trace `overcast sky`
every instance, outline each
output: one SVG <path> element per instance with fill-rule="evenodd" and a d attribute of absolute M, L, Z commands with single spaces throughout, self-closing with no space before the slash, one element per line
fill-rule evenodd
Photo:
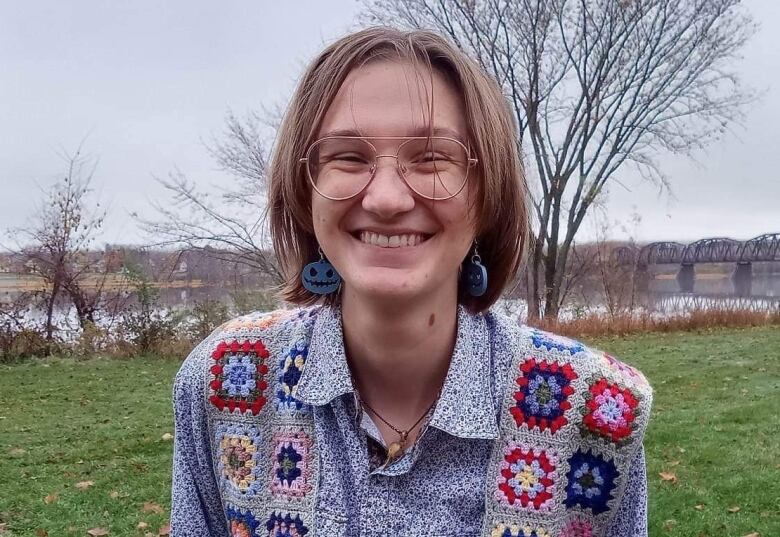
<path fill-rule="evenodd" d="M 62 152 L 74 151 L 83 139 L 86 152 L 99 158 L 94 184 L 101 201 L 111 207 L 101 242 L 132 243 L 144 240 L 130 213 L 152 216 L 150 200 L 166 201 L 164 192 L 153 179 L 177 168 L 204 186 L 228 179 L 217 171 L 202 143 L 222 131 L 226 111 L 244 112 L 286 102 L 304 65 L 324 44 L 355 27 L 355 18 L 361 7 L 357 0 L 231 1 L 182 0 L 84 1 L 36 0 L 0 3 L 0 233 L 25 221 L 40 195 L 37 185 L 46 186 L 63 174 Z M 673 198 L 625 173 L 610 190 L 606 218 L 615 239 L 631 235 L 641 241 L 662 239 L 689 240 L 720 235 L 744 240 L 765 232 L 780 232 L 780 3 L 773 0 L 754 0 L 744 2 L 762 26 L 746 48 L 739 68 L 745 84 L 764 91 L 761 101 L 751 107 L 743 127 L 698 157 L 696 163 L 677 158 L 663 158 L 664 168 L 673 185 Z M 632 213 L 642 216 L 639 226 L 630 225 Z M 583 230 L 583 239 L 592 236 L 593 224 Z"/>

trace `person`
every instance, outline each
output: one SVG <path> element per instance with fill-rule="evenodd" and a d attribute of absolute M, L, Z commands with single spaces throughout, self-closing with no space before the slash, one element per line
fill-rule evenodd
<path fill-rule="evenodd" d="M 640 371 L 582 343 L 521 325 L 491 308 L 519 271 L 529 239 L 528 195 L 516 141 L 516 128 L 499 85 L 464 54 L 435 33 L 382 28 L 364 29 L 342 38 L 322 51 L 303 74 L 280 128 L 269 174 L 268 200 L 274 249 L 286 279 L 281 295 L 298 308 L 243 316 L 226 323 L 194 349 L 176 375 L 174 389 L 175 430 L 171 524 L 173 536 L 351 536 L 632 537 L 646 534 L 646 475 L 642 443 L 653 393 Z"/>

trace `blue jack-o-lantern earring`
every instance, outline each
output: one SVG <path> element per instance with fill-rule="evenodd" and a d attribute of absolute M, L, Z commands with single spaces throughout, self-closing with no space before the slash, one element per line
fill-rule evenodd
<path fill-rule="evenodd" d="M 329 294 L 337 290 L 341 283 L 341 277 L 331 263 L 325 258 L 321 249 L 319 249 L 320 259 L 317 261 L 309 263 L 305 266 L 301 274 L 301 280 L 304 288 L 313 293 L 323 295 Z"/>
<path fill-rule="evenodd" d="M 478 297 L 483 295 L 487 289 L 488 276 L 486 267 L 481 263 L 481 259 L 477 250 L 477 244 L 475 240 L 474 247 L 474 252 L 471 257 L 470 261 L 465 264 L 463 274 L 463 282 L 468 293 L 472 296 Z"/>

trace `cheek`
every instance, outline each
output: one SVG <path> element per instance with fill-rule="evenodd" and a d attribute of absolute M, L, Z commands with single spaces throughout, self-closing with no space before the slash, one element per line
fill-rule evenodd
<path fill-rule="evenodd" d="M 315 199 L 312 203 L 312 222 L 315 233 L 319 241 L 321 239 L 321 235 L 327 232 L 327 229 L 330 219 L 327 208 L 321 201 Z"/>

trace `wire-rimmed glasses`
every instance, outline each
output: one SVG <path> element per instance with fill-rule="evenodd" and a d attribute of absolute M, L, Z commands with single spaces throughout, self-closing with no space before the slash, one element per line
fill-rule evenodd
<path fill-rule="evenodd" d="M 439 136 L 425 137 L 389 137 L 327 136 L 312 143 L 301 163 L 306 164 L 307 174 L 314 189 L 325 198 L 336 201 L 350 199 L 363 191 L 375 176 L 379 158 L 395 158 L 398 173 L 408 187 L 421 197 L 432 200 L 446 200 L 458 195 L 466 185 L 470 168 L 477 163 L 477 159 L 470 156 L 469 149 L 457 139 Z M 395 154 L 380 154 L 370 140 L 402 140 Z"/>

